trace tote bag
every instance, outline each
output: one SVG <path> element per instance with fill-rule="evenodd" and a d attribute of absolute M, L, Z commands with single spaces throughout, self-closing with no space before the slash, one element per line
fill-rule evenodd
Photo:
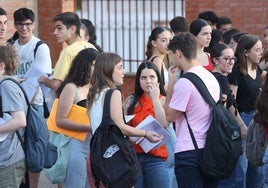
<path fill-rule="evenodd" d="M 69 158 L 70 148 L 70 144 L 71 138 L 66 136 L 62 134 L 57 134 L 59 133 L 51 132 L 49 141 L 57 146 L 57 149 L 58 157 L 56 162 L 51 168 L 47 169 L 46 168 L 44 169 L 45 173 L 49 180 L 53 183 L 62 183 L 64 180 L 66 176 L 67 169 Z"/>

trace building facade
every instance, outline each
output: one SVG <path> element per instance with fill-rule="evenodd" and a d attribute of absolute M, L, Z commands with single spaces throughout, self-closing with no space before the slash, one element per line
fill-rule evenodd
<path fill-rule="evenodd" d="M 268 0 L 234 0 L 230 1 L 222 0 L 130 0 L 37 0 L 0 0 L 0 5 L 8 12 L 9 24 L 8 36 L 10 37 L 14 34 L 13 19 L 13 11 L 21 7 L 27 7 L 33 9 L 37 15 L 35 33 L 50 46 L 53 65 L 54 66 L 58 58 L 60 52 L 64 45 L 58 44 L 53 35 L 54 27 L 52 20 L 54 16 L 62 12 L 69 11 L 78 13 L 81 18 L 89 18 L 95 25 L 97 33 L 97 43 L 106 51 L 110 51 L 118 53 L 124 60 L 126 71 L 134 73 L 139 62 L 145 58 L 145 52 L 147 40 L 153 27 L 157 25 L 168 26 L 169 20 L 176 16 L 185 16 L 189 23 L 193 20 L 197 18 L 199 13 L 206 10 L 213 10 L 219 16 L 227 16 L 232 19 L 233 26 L 244 32 L 255 34 L 262 37 L 262 29 L 268 25 Z M 132 84 L 126 84 L 127 90 L 131 90 Z"/>

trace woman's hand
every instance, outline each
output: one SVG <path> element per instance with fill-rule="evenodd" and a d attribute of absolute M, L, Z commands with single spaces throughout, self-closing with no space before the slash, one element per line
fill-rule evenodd
<path fill-rule="evenodd" d="M 160 135 L 154 131 L 146 131 L 145 139 L 146 137 L 150 142 L 154 143 L 159 141 L 163 139 L 163 137 L 164 136 Z"/>
<path fill-rule="evenodd" d="M 151 87 L 149 89 L 151 99 L 155 99 L 154 98 L 158 99 L 160 94 L 159 83 L 154 83 L 156 84 L 151 84 Z"/>

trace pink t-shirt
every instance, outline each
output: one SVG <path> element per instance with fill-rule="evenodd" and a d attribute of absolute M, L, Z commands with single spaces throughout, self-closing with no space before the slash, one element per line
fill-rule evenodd
<path fill-rule="evenodd" d="M 206 137 L 206 133 L 208 129 L 211 122 L 212 115 L 211 114 L 211 109 L 209 106 L 192 83 L 192 82 L 185 78 L 181 78 L 175 85 L 174 89 L 174 93 L 170 102 L 169 107 L 175 110 L 182 112 L 186 112 L 187 117 L 191 128 L 192 128 L 198 147 L 199 148 L 203 148 L 205 143 Z M 175 121 L 176 129 L 176 134 L 177 138 L 175 148 L 175 153 L 184 151 L 193 150 L 195 149 L 189 132 L 186 120 L 183 113 L 180 113 L 179 118 Z M 212 73 L 211 73 L 201 66 L 194 66 L 187 71 L 192 72 L 198 75 L 204 82 L 215 101 L 219 101 L 220 92 L 220 88 L 218 82 Z"/>

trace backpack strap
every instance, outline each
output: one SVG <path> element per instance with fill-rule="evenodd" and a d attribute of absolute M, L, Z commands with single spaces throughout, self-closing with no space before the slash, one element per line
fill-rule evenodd
<path fill-rule="evenodd" d="M 106 92 L 105 96 L 103 108 L 103 114 L 102 119 L 104 119 L 110 117 L 110 103 L 112 94 L 114 90 L 115 89 L 110 89 Z"/>
<path fill-rule="evenodd" d="M 34 59 L 36 56 L 36 52 L 37 54 L 38 47 L 44 43 L 42 40 L 39 40 L 36 44 L 35 48 L 34 49 Z"/>
<path fill-rule="evenodd" d="M 110 103 L 112 94 L 115 89 L 110 89 L 106 92 L 105 96 L 103 108 L 103 114 L 102 119 L 104 119 L 110 117 Z M 127 123 L 124 115 L 123 114 L 123 119 L 125 124 Z M 122 110 L 124 113 L 123 109 L 122 107 Z"/>
<path fill-rule="evenodd" d="M 203 81 L 202 81 L 200 77 L 195 74 L 191 72 L 188 72 L 184 74 L 180 77 L 190 80 L 197 89 L 206 102 L 212 107 L 215 107 L 216 105 L 216 103 L 212 97 Z M 193 143 L 196 151 L 199 149 L 195 138 L 192 130 L 189 124 L 187 116 L 186 117 L 186 112 L 183 113 L 187 123 L 189 132 Z M 219 101 L 221 101 L 221 91 L 220 93 L 220 97 Z M 201 155 L 200 152 L 198 152 L 199 156 Z"/>
<path fill-rule="evenodd" d="M 6 80 L 10 80 L 14 82 L 14 83 L 18 85 L 18 86 L 22 91 L 24 95 L 27 105 L 30 106 L 30 102 L 29 102 L 28 98 L 24 89 L 18 82 L 18 80 L 17 82 L 14 78 L 8 77 L 9 78 L 4 78 L 0 83 L 1 83 Z"/>
<path fill-rule="evenodd" d="M 200 77 L 195 74 L 191 72 L 188 72 L 184 74 L 183 73 L 182 78 L 186 78 L 192 82 L 193 84 L 197 89 L 206 102 L 212 107 L 214 107 L 216 106 L 216 102 L 215 101 L 212 97 L 203 81 L 202 81 Z M 219 102 L 221 102 L 222 96 L 221 91 L 220 89 L 220 93 Z"/>

